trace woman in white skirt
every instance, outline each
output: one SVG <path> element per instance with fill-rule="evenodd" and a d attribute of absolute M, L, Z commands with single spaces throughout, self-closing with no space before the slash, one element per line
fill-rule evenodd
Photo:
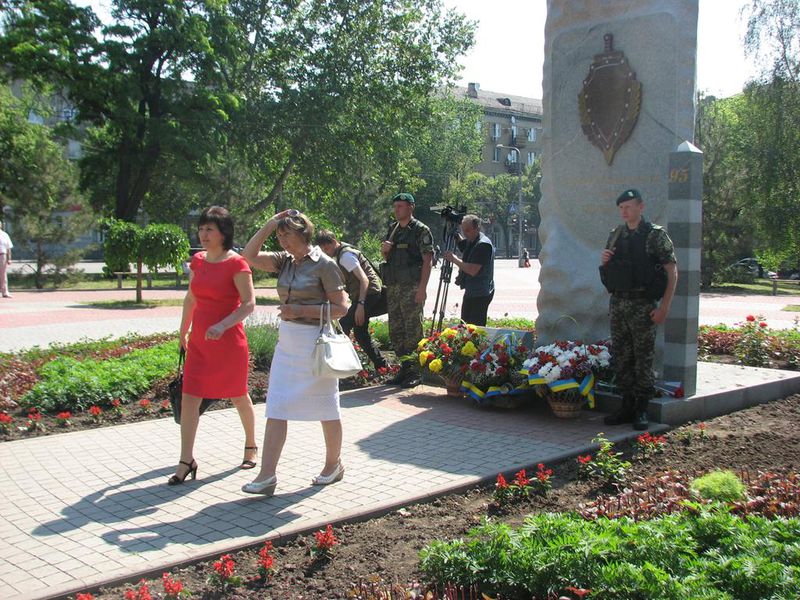
<path fill-rule="evenodd" d="M 252 268 L 278 273 L 277 289 L 280 301 L 279 311 L 281 320 L 278 340 L 271 365 L 266 405 L 267 418 L 260 472 L 254 481 L 243 486 L 243 492 L 272 496 L 277 483 L 276 468 L 285 442 L 288 420 L 321 421 L 326 447 L 325 463 L 321 473 L 312 480 L 313 485 L 326 485 L 341 480 L 345 471 L 340 459 L 342 439 L 339 399 L 338 379 L 314 377 L 312 373 L 312 354 L 319 331 L 320 307 L 329 302 L 332 319 L 346 315 L 349 304 L 340 270 L 336 262 L 311 243 L 315 227 L 305 215 L 294 210 L 287 210 L 273 216 L 249 241 L 242 254 Z M 283 252 L 261 252 L 264 242 L 275 231 Z"/>

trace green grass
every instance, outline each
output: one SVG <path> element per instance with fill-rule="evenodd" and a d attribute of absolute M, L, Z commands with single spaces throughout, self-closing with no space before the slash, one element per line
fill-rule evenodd
<path fill-rule="evenodd" d="M 157 333 L 148 335 L 131 334 L 116 338 L 106 337 L 95 340 L 85 339 L 70 343 L 63 343 L 55 342 L 44 348 L 38 346 L 12 353 L 0 353 L 0 360 L 5 359 L 18 358 L 28 362 L 46 361 L 61 356 L 80 358 L 113 350 L 125 346 L 155 344 L 178 338 L 176 333 Z"/>
<path fill-rule="evenodd" d="M 773 281 L 762 279 L 757 280 L 753 283 L 723 283 L 701 290 L 703 292 L 711 293 L 773 295 Z M 800 286 L 797 281 L 791 280 L 777 280 L 777 295 L 800 295 Z"/>
<path fill-rule="evenodd" d="M 117 289 L 117 278 L 109 279 L 100 274 L 75 273 L 57 278 L 49 274 L 43 277 L 44 289 L 97 290 Z M 181 281 L 181 285 L 176 287 L 175 275 L 171 273 L 160 273 L 153 276 L 152 289 L 186 289 L 188 285 L 188 279 L 184 277 Z M 23 274 L 9 274 L 9 286 L 16 290 L 29 289 L 35 289 L 34 276 L 27 272 Z M 254 275 L 254 282 L 257 288 L 275 288 L 277 279 L 257 271 Z M 136 286 L 136 278 L 134 273 L 123 277 L 122 289 L 135 290 Z M 143 276 L 142 287 L 146 290 L 146 278 Z"/>
<path fill-rule="evenodd" d="M 181 306 L 184 300 L 178 297 L 173 299 L 144 299 L 140 304 L 133 300 L 102 300 L 86 302 L 80 302 L 79 304 L 93 308 L 116 310 L 139 309 L 146 309 L 167 306 Z"/>
<path fill-rule="evenodd" d="M 175 298 L 171 299 L 145 299 L 140 303 L 135 302 L 135 300 L 102 300 L 78 303 L 93 308 L 117 310 L 136 309 L 145 309 L 168 306 L 182 306 L 183 302 L 183 298 Z M 262 306 L 267 305 L 277 305 L 281 303 L 278 297 L 272 297 L 256 296 L 256 305 Z"/>
<path fill-rule="evenodd" d="M 796 312 L 800 312 L 800 305 L 789 304 L 782 308 L 783 311 Z"/>

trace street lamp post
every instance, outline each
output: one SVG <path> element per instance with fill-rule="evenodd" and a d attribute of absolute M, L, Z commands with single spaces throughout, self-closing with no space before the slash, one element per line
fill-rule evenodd
<path fill-rule="evenodd" d="M 520 266 L 522 266 L 523 221 L 522 198 L 522 170 L 520 150 L 516 147 L 497 144 L 497 148 L 503 148 L 515 151 L 517 159 L 518 183 L 518 195 L 517 214 L 519 228 L 518 245 L 518 258 L 520 262 Z"/>

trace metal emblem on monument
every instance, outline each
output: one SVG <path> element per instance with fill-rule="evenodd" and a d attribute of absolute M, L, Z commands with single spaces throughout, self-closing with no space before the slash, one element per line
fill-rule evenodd
<path fill-rule="evenodd" d="M 615 153 L 629 137 L 637 121 L 641 103 L 641 83 L 636 80 L 636 76 L 622 52 L 613 50 L 613 35 L 609 33 L 604 36 L 604 53 L 595 55 L 587 76 L 583 82 L 583 89 L 578 95 L 580 117 L 582 129 L 592 143 L 601 149 L 608 165 L 612 164 Z"/>

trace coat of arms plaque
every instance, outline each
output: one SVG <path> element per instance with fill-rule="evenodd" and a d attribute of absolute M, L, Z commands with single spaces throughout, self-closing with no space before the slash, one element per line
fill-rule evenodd
<path fill-rule="evenodd" d="M 608 165 L 612 164 L 616 152 L 629 137 L 636 123 L 640 111 L 642 88 L 623 53 L 613 49 L 613 34 L 607 33 L 604 37 L 604 53 L 595 55 L 587 76 L 583 82 L 583 88 L 578 95 L 579 109 L 582 129 L 592 143 L 601 149 Z"/>

